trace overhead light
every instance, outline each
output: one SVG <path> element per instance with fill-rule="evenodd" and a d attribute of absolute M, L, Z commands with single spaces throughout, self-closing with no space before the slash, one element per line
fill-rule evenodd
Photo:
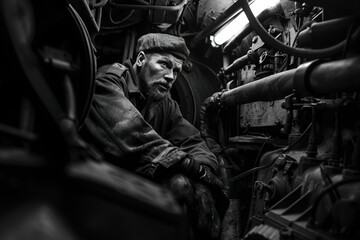
<path fill-rule="evenodd" d="M 218 31 L 212 36 L 210 36 L 211 44 L 215 47 L 220 46 L 224 43 L 228 41 L 235 36 L 242 32 L 244 28 L 248 23 L 248 19 L 243 11 L 241 11 L 238 15 Z M 254 0 L 254 1 L 250 3 L 250 7 L 254 15 L 257 16 L 264 10 L 274 6 L 281 1 L 279 0 Z"/>

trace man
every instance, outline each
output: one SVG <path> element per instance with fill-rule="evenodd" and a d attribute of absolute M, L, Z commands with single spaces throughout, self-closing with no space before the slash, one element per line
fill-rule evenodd
<path fill-rule="evenodd" d="M 195 237 L 214 238 L 219 237 L 219 219 L 209 189 L 218 194 L 223 194 L 222 183 L 215 175 L 219 167 L 215 155 L 209 151 L 205 143 L 201 138 L 198 130 L 182 117 L 178 104 L 169 96 L 169 92 L 178 75 L 182 69 L 182 65 L 190 53 L 183 39 L 172 35 L 156 33 L 150 33 L 139 38 L 137 45 L 137 56 L 135 60 L 129 59 L 123 65 L 118 63 L 103 66 L 98 69 L 92 106 L 82 129 L 83 136 L 104 154 L 105 159 L 119 166 L 140 174 L 160 183 L 167 183 L 177 199 L 186 206 L 191 220 L 194 227 Z"/>

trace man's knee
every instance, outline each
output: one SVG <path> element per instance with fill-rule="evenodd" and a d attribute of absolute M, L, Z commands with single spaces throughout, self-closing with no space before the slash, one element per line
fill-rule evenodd
<path fill-rule="evenodd" d="M 184 175 L 181 174 L 177 174 L 170 179 L 169 184 L 171 192 L 174 194 L 175 198 L 184 203 L 192 203 L 194 200 L 194 196 L 195 194 L 194 189 L 191 183 L 189 178 L 188 178 Z"/>

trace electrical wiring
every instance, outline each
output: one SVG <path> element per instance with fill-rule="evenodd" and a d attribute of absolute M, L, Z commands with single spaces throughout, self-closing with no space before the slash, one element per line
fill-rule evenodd
<path fill-rule="evenodd" d="M 280 154 L 283 154 L 292 149 L 305 135 L 310 129 L 312 125 L 312 123 L 311 122 L 308 126 L 298 139 L 291 145 L 285 148 L 280 150 L 280 153 L 277 154 L 268 165 L 266 165 L 258 167 L 253 168 L 234 177 L 228 180 L 228 183 L 231 183 L 241 179 L 251 174 L 260 170 L 265 169 L 273 165 L 273 164 L 277 158 Z"/>

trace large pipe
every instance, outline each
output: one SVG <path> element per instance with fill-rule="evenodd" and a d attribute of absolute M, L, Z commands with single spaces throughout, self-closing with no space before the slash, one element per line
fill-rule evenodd
<path fill-rule="evenodd" d="M 228 106 L 238 105 L 252 102 L 261 101 L 269 101 L 281 99 L 288 95 L 292 92 L 293 88 L 293 83 L 292 79 L 297 69 L 292 69 L 287 71 L 286 71 L 263 78 L 238 87 L 225 92 L 221 95 L 220 100 L 221 105 Z"/>
<path fill-rule="evenodd" d="M 299 66 L 294 77 L 294 85 L 296 92 L 303 96 L 311 96 L 309 95 L 322 96 L 327 94 L 351 91 L 358 91 L 360 88 L 360 56 L 356 57 L 323 63 L 320 61 L 315 61 L 306 63 Z"/>
<path fill-rule="evenodd" d="M 295 91 L 299 96 L 322 96 L 327 94 L 336 93 L 347 91 L 356 91 L 360 89 L 360 56 L 351 58 L 328 62 L 314 61 L 302 64 L 297 69 L 293 69 L 269 76 L 253 82 L 243 85 L 220 94 L 219 103 L 224 106 L 231 106 L 260 101 L 272 101 L 281 99 Z"/>

